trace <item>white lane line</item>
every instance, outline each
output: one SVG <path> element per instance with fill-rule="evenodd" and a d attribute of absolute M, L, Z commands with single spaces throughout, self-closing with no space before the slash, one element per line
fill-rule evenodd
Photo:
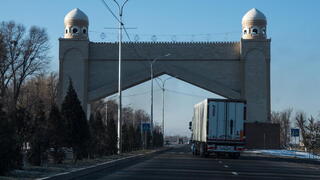
<path fill-rule="evenodd" d="M 225 169 L 226 168 L 230 167 L 228 165 L 224 165 Z"/>
<path fill-rule="evenodd" d="M 232 172 L 233 175 L 238 175 L 238 173 L 236 172 Z"/>

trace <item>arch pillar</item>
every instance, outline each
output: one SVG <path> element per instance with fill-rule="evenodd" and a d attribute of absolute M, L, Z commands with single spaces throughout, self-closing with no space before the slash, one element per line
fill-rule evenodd
<path fill-rule="evenodd" d="M 71 39 L 59 38 L 59 79 L 58 94 L 58 98 L 59 104 L 62 104 L 65 96 L 66 96 L 69 85 L 69 80 L 71 79 L 74 88 L 81 103 L 83 109 L 85 113 L 90 115 L 90 104 L 88 107 L 88 74 L 89 44 L 89 40 L 83 40 Z"/>
<path fill-rule="evenodd" d="M 247 116 L 250 122 L 271 122 L 270 117 L 271 110 L 270 95 L 270 45 L 271 39 L 259 40 L 251 40 L 241 39 L 241 59 L 243 63 L 243 71 L 244 69 L 243 78 L 243 90 L 242 94 L 243 98 L 247 100 Z"/>

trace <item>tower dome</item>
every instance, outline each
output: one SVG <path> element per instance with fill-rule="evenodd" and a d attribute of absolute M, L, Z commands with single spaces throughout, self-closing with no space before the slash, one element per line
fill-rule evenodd
<path fill-rule="evenodd" d="M 255 8 L 254 8 L 250 10 L 243 16 L 242 21 L 242 38 L 245 39 L 266 39 L 267 35 L 266 34 L 266 29 L 267 21 L 266 17 L 262 12 Z"/>
<path fill-rule="evenodd" d="M 65 16 L 64 21 L 65 30 L 64 34 L 64 38 L 73 39 L 88 39 L 88 29 L 89 21 L 87 16 L 84 12 L 77 8 L 76 8 L 72 10 Z"/>

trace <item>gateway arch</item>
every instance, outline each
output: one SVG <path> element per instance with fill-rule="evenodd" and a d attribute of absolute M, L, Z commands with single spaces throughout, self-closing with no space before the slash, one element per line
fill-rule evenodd
<path fill-rule="evenodd" d="M 150 61 L 157 57 L 163 57 L 158 59 L 154 68 L 154 76 L 165 74 L 171 75 L 189 83 L 230 99 L 244 99 L 247 103 L 247 122 L 257 122 L 266 123 L 270 122 L 270 39 L 268 39 L 266 31 L 267 23 L 266 16 L 256 9 L 251 9 L 242 19 L 242 36 L 239 42 L 131 42 L 123 43 L 123 51 L 122 76 L 123 90 L 144 82 L 150 79 Z M 59 80 L 59 92 L 60 102 L 65 97 L 68 86 L 68 78 L 72 79 L 75 89 L 82 103 L 84 110 L 90 109 L 89 103 L 117 92 L 118 78 L 118 43 L 108 43 L 90 42 L 88 37 L 89 21 L 87 16 L 79 9 L 74 9 L 65 16 L 64 22 L 65 24 L 64 37 L 59 39 L 59 59 L 60 63 Z M 162 56 L 169 53 L 172 54 L 167 57 Z"/>

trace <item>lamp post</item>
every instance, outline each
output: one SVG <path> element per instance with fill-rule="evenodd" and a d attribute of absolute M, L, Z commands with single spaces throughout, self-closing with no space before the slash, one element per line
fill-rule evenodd
<path fill-rule="evenodd" d="M 117 154 L 121 154 L 122 150 L 122 139 L 121 135 L 122 123 L 122 80 L 121 73 L 122 75 L 121 69 L 121 65 L 122 57 L 121 59 L 122 51 L 121 47 L 122 43 L 122 30 L 124 23 L 123 25 L 122 17 L 123 13 L 123 9 L 128 0 L 127 0 L 121 5 L 115 0 L 113 0 L 116 4 L 118 8 L 119 12 L 119 18 L 117 19 L 119 24 L 119 52 L 118 71 L 118 110 L 117 135 L 117 139 L 118 139 L 117 143 L 117 147 L 118 151 Z"/>
<path fill-rule="evenodd" d="M 162 91 L 162 128 L 163 142 L 164 144 L 164 137 L 165 139 L 164 130 L 164 99 L 165 85 L 166 81 L 173 78 L 174 77 L 168 77 L 167 79 L 163 80 L 159 78 L 157 78 L 161 81 L 162 85 L 161 89 Z"/>
<path fill-rule="evenodd" d="M 151 120 L 150 118 L 151 122 L 151 135 L 153 139 L 153 65 L 159 58 L 163 57 L 167 57 L 171 55 L 169 52 L 168 54 L 167 54 L 160 56 L 157 57 L 153 59 L 153 60 L 150 64 L 151 80 Z"/>

